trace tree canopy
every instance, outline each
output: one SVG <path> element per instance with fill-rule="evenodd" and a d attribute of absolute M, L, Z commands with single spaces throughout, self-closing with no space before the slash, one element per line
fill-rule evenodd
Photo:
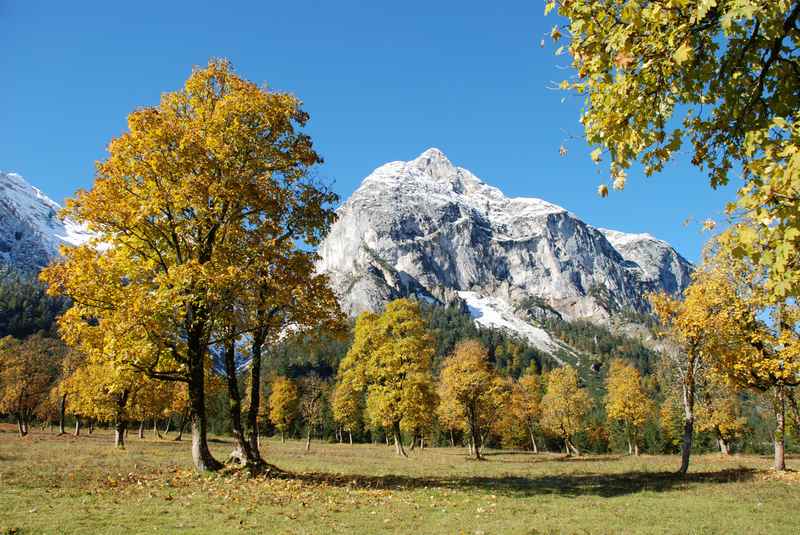
<path fill-rule="evenodd" d="M 110 142 L 108 158 L 98 164 L 94 187 L 69 200 L 63 214 L 87 226 L 97 236 L 84 245 L 63 250 L 64 261 L 48 267 L 41 276 L 54 294 L 68 295 L 74 303 L 58 322 L 66 342 L 92 350 L 103 348 L 105 358 L 158 379 L 182 381 L 189 384 L 195 464 L 199 470 L 219 468 L 206 445 L 204 378 L 209 347 L 225 339 L 224 324 L 232 295 L 270 275 L 271 267 L 292 259 L 301 241 L 315 246 L 335 216 L 329 206 L 337 197 L 309 177 L 310 168 L 321 161 L 308 136 L 298 131 L 309 119 L 295 96 L 267 90 L 237 76 L 226 60 L 212 60 L 207 67 L 195 69 L 181 90 L 163 94 L 158 106 L 138 109 L 128 116 L 128 131 Z M 243 332 L 256 328 L 248 321 L 237 325 Z M 103 344 L 84 341 L 99 337 L 106 339 Z"/>

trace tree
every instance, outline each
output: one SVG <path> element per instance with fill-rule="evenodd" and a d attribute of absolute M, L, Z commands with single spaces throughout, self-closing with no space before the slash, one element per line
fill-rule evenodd
<path fill-rule="evenodd" d="M 239 285 L 228 288 L 228 308 L 223 316 L 220 329 L 221 347 L 230 402 L 229 411 L 233 433 L 237 446 L 231 457 L 245 463 L 251 470 L 260 470 L 266 467 L 259 451 L 258 436 L 258 418 L 261 399 L 261 378 L 262 356 L 265 347 L 279 339 L 288 331 L 305 338 L 306 343 L 312 342 L 315 334 L 322 330 L 331 334 L 339 335 L 344 322 L 342 313 L 335 295 L 329 287 L 327 275 L 315 274 L 316 253 L 297 249 L 294 244 L 287 244 L 277 250 L 270 249 L 262 256 L 257 242 L 244 246 L 237 256 L 246 257 L 249 251 L 258 253 L 251 275 L 242 279 Z M 243 414 L 237 362 L 237 356 L 249 351 L 245 395 L 248 402 L 247 412 Z M 249 331 L 250 337 L 240 336 Z"/>
<path fill-rule="evenodd" d="M 65 215 L 85 225 L 98 236 L 83 246 L 64 250 L 64 261 L 50 267 L 41 274 L 53 294 L 65 294 L 75 303 L 59 322 L 67 341 L 78 345 L 84 331 L 96 325 L 115 343 L 112 357 L 152 378 L 187 382 L 192 424 L 192 454 L 196 470 L 214 470 L 221 466 L 208 450 L 205 381 L 209 348 L 224 341 L 222 320 L 229 311 L 229 298 L 253 278 L 256 265 L 268 273 L 274 261 L 301 241 L 314 246 L 335 217 L 329 206 L 337 197 L 308 178 L 309 169 L 321 160 L 307 136 L 297 131 L 309 119 L 295 96 L 266 90 L 235 75 L 227 61 L 213 59 L 206 68 L 195 69 L 181 90 L 163 95 L 159 106 L 135 110 L 128 118 L 129 130 L 109 143 L 109 157 L 99 164 L 94 187 L 66 203 Z"/>
<path fill-rule="evenodd" d="M 39 406 L 48 400 L 50 388 L 57 375 L 57 370 L 64 353 L 63 345 L 57 340 L 45 337 L 40 332 L 20 341 L 9 336 L 0 339 L 0 412 L 13 414 L 17 418 L 18 430 L 21 437 L 28 434 L 30 421 Z"/>
<path fill-rule="evenodd" d="M 659 334 L 668 341 L 662 350 L 663 362 L 672 381 L 680 390 L 680 398 L 682 402 L 684 423 L 679 473 L 685 474 L 688 470 L 694 433 L 695 405 L 698 386 L 704 380 L 707 364 L 702 357 L 708 355 L 708 345 L 707 326 L 710 318 L 704 306 L 705 296 L 697 287 L 690 286 L 684 293 L 684 300 L 680 301 L 674 297 L 663 293 L 650 296 L 651 305 L 661 324 Z"/>
<path fill-rule="evenodd" d="M 727 205 L 729 213 L 742 219 L 729 236 L 740 254 L 768 270 L 767 288 L 780 298 L 800 296 L 800 267 L 795 260 L 800 249 L 797 167 L 800 162 L 800 128 L 795 117 L 800 95 L 800 64 L 796 58 L 800 39 L 800 3 L 796 0 L 686 0 L 663 2 L 616 0 L 600 2 L 549 0 L 545 12 L 556 8 L 568 20 L 565 28 L 554 27 L 551 35 L 557 42 L 565 33 L 569 42 L 556 52 L 569 51 L 577 79 L 564 81 L 561 86 L 584 96 L 584 109 L 581 119 L 588 142 L 597 146 L 591 157 L 598 162 L 607 148 L 614 188 L 624 188 L 626 169 L 635 161 L 641 162 L 647 175 L 660 171 L 689 142 L 693 164 L 709 173 L 711 187 L 727 184 L 732 171 L 743 170 L 744 186 L 738 191 L 738 202 Z M 602 185 L 600 193 L 607 194 L 607 185 Z"/>
<path fill-rule="evenodd" d="M 447 401 L 439 405 L 438 410 L 441 419 L 446 420 L 455 416 L 460 420 L 462 429 L 468 433 L 470 449 L 476 459 L 482 459 L 481 452 L 486 434 L 499 416 L 502 408 L 506 406 L 510 395 L 509 386 L 490 365 L 486 348 L 476 339 L 459 342 L 450 356 L 445 359 L 440 375 L 438 391 L 439 398 Z M 455 411 L 456 415 L 447 413 Z"/>
<path fill-rule="evenodd" d="M 137 374 L 114 365 L 113 361 L 105 359 L 88 359 L 83 364 L 75 369 L 71 375 L 64 380 L 64 389 L 70 393 L 70 411 L 78 418 L 82 416 L 93 418 L 98 421 L 110 421 L 114 423 L 115 431 L 114 447 L 125 448 L 125 434 L 131 415 L 131 396 L 148 379 L 141 374 Z"/>
<path fill-rule="evenodd" d="M 698 297 L 693 303 L 703 321 L 707 359 L 714 372 L 739 388 L 750 389 L 768 396 L 773 402 L 776 420 L 774 436 L 774 469 L 785 470 L 784 439 L 786 423 L 786 405 L 792 390 L 800 384 L 800 308 L 794 300 L 781 300 L 776 303 L 774 293 L 765 283 L 767 276 L 763 267 L 736 256 L 729 248 L 730 244 L 724 239 L 708 249 L 704 263 L 697 271 L 687 293 Z"/>
<path fill-rule="evenodd" d="M 350 445 L 353 441 L 352 432 L 357 429 L 361 422 L 363 417 L 363 394 L 356 386 L 347 374 L 343 374 L 346 376 L 339 378 L 333 391 L 331 406 L 334 420 L 346 431 L 348 432 Z"/>
<path fill-rule="evenodd" d="M 328 384 L 316 375 L 310 375 L 301 379 L 299 389 L 300 394 L 299 403 L 299 412 L 306 426 L 307 433 L 305 450 L 309 451 L 313 431 L 322 424 L 325 409 L 327 401 L 328 389 Z"/>
<path fill-rule="evenodd" d="M 730 454 L 730 444 L 744 433 L 747 426 L 746 420 L 742 415 L 741 403 L 738 393 L 722 380 L 714 376 L 704 390 L 698 407 L 697 416 L 698 432 L 713 432 L 722 454 L 726 455 Z"/>
<path fill-rule="evenodd" d="M 546 392 L 542 399 L 542 416 L 541 423 L 544 429 L 563 440 L 568 455 L 580 453 L 572 442 L 572 437 L 582 429 L 584 421 L 592 405 L 591 398 L 584 388 L 579 387 L 577 371 L 568 365 L 553 370 L 546 375 Z"/>
<path fill-rule="evenodd" d="M 432 406 L 427 405 L 434 397 L 431 367 L 434 350 L 432 337 L 426 328 L 417 302 L 407 299 L 399 299 L 388 303 L 383 314 L 363 313 L 356 320 L 354 340 L 350 349 L 340 364 L 339 375 L 352 374 L 353 387 L 366 394 L 366 415 L 374 427 L 388 429 L 394 438 L 397 454 L 406 457 L 401 438 L 401 424 L 418 422 L 421 414 L 426 411 L 431 412 Z"/>
<path fill-rule="evenodd" d="M 538 427 L 542 409 L 541 405 L 542 395 L 540 377 L 533 372 L 520 378 L 513 388 L 512 395 L 511 410 L 517 417 L 521 421 L 525 422 L 530 438 L 532 449 L 534 453 L 538 453 L 538 447 L 535 439 L 536 429 Z"/>
<path fill-rule="evenodd" d="M 538 445 L 536 441 L 536 434 L 540 425 L 542 392 L 540 375 L 535 374 L 535 368 L 512 384 L 511 389 L 510 399 L 497 424 L 498 430 L 504 444 L 519 446 L 527 443 L 534 453 L 538 453 Z"/>
<path fill-rule="evenodd" d="M 67 410 L 67 404 L 70 393 L 68 388 L 66 379 L 70 377 L 74 372 L 85 360 L 84 356 L 80 353 L 74 350 L 67 348 L 59 369 L 58 376 L 53 385 L 49 394 L 53 405 L 57 407 L 59 426 L 59 435 L 65 434 L 65 417 Z"/>
<path fill-rule="evenodd" d="M 285 443 L 285 434 L 295 417 L 297 412 L 297 407 L 299 395 L 297 386 L 293 380 L 283 376 L 278 376 L 273 380 L 268 403 L 269 405 L 269 417 L 274 426 L 281 434 L 281 440 Z"/>
<path fill-rule="evenodd" d="M 623 426 L 628 444 L 629 454 L 639 455 L 639 442 L 641 431 L 648 417 L 652 411 L 652 402 L 647 396 L 641 384 L 641 374 L 632 366 L 619 359 L 613 359 L 611 364 L 606 381 L 607 392 L 605 406 L 608 420 L 620 421 Z"/>

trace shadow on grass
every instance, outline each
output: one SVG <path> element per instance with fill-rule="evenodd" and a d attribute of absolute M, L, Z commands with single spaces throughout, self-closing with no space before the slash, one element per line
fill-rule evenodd
<path fill-rule="evenodd" d="M 633 494 L 644 491 L 661 492 L 685 489 L 689 484 L 700 483 L 718 484 L 751 481 L 758 472 L 753 469 L 744 467 L 711 472 L 691 472 L 685 476 L 672 472 L 646 472 L 636 471 L 617 474 L 570 474 L 535 477 L 506 476 L 502 477 L 472 477 L 432 478 L 397 475 L 376 476 L 342 475 L 319 473 L 287 474 L 286 477 L 312 483 L 322 483 L 335 486 L 363 489 L 388 490 L 410 490 L 435 487 L 456 490 L 483 490 L 510 496 L 529 496 L 545 494 L 556 494 L 569 497 L 588 496 L 611 497 Z"/>

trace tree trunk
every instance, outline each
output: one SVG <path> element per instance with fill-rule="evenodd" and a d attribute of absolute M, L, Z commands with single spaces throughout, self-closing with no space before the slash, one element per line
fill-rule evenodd
<path fill-rule="evenodd" d="M 638 442 L 634 442 L 634 456 L 638 457 L 640 454 L 640 452 Z"/>
<path fill-rule="evenodd" d="M 75 425 L 74 436 L 76 436 L 76 437 L 80 435 L 81 424 L 80 417 L 76 416 Z"/>
<path fill-rule="evenodd" d="M 402 438 L 400 430 L 399 423 L 395 423 L 393 427 L 394 440 L 396 452 L 399 456 L 408 457 L 407 453 L 406 453 L 402 443 Z"/>
<path fill-rule="evenodd" d="M 121 396 L 117 399 L 117 403 L 115 419 L 115 447 L 122 449 L 125 447 L 124 441 L 127 434 L 127 423 L 124 417 L 124 410 L 128 400 L 129 394 L 128 390 L 123 390 Z"/>
<path fill-rule="evenodd" d="M 472 440 L 473 448 L 473 453 L 476 460 L 482 460 L 481 449 L 481 439 L 479 431 L 477 427 L 473 421 L 470 426 L 470 431 Z"/>
<path fill-rule="evenodd" d="M 124 440 L 126 428 L 126 424 L 125 420 L 120 418 L 116 420 L 115 425 L 115 447 L 121 449 L 125 448 Z"/>
<path fill-rule="evenodd" d="M 242 407 L 240 393 L 236 376 L 235 357 L 235 341 L 232 337 L 225 342 L 224 355 L 225 372 L 226 376 L 229 399 L 229 413 L 231 421 L 232 432 L 236 447 L 230 458 L 238 459 L 244 464 L 248 464 L 257 462 L 252 453 L 250 445 L 246 439 L 242 423 Z"/>
<path fill-rule="evenodd" d="M 153 420 L 153 434 L 159 439 L 163 439 L 163 438 L 160 431 L 158 427 L 158 421 L 155 417 Z"/>
<path fill-rule="evenodd" d="M 726 441 L 722 437 L 718 437 L 718 444 L 722 455 L 730 455 L 730 452 L 729 447 Z"/>
<path fill-rule="evenodd" d="M 183 433 L 185 429 L 188 419 L 189 409 L 187 405 L 184 409 L 181 415 L 181 418 L 178 429 L 178 433 L 173 441 L 181 441 Z"/>
<path fill-rule="evenodd" d="M 533 451 L 534 454 L 538 454 L 538 446 L 535 440 L 535 437 L 533 432 L 531 429 L 530 433 L 530 437 Z"/>
<path fill-rule="evenodd" d="M 65 435 L 65 414 L 67 394 L 63 394 L 60 399 L 59 408 L 59 435 Z"/>
<path fill-rule="evenodd" d="M 201 472 L 219 470 L 223 465 L 213 457 L 208 446 L 207 437 L 207 419 L 205 401 L 205 385 L 204 350 L 201 346 L 200 335 L 193 333 L 189 340 L 188 363 L 190 378 L 188 385 L 192 436 L 192 456 L 196 471 Z"/>
<path fill-rule="evenodd" d="M 689 379 L 685 380 L 682 387 L 683 393 L 684 417 L 684 427 L 681 451 L 681 465 L 678 473 L 686 474 L 688 470 L 693 439 L 694 407 L 695 388 L 693 370 Z"/>
<path fill-rule="evenodd" d="M 22 414 L 18 413 L 17 415 L 18 431 L 20 437 L 23 437 L 27 435 L 27 430 L 24 425 L 23 420 Z"/>
<path fill-rule="evenodd" d="M 311 429 L 309 425 L 307 432 L 307 437 L 305 448 L 306 453 L 310 450 L 311 438 Z"/>
<path fill-rule="evenodd" d="M 259 445 L 258 417 L 262 392 L 261 385 L 262 351 L 266 336 L 266 327 L 263 326 L 258 329 L 253 338 L 252 345 L 250 371 L 251 380 L 250 383 L 250 400 L 246 418 L 246 423 L 251 452 L 254 458 L 261 460 Z M 264 310 L 258 310 L 258 316 L 261 326 L 266 320 Z"/>
<path fill-rule="evenodd" d="M 350 445 L 353 445 L 353 441 L 352 432 L 348 430 L 349 440 Z"/>
<path fill-rule="evenodd" d="M 163 433 L 165 436 L 170 432 L 171 428 L 172 418 L 172 414 L 170 414 L 166 421 L 165 427 Z"/>
<path fill-rule="evenodd" d="M 628 456 L 633 455 L 633 445 L 630 439 L 630 438 L 627 439 L 628 451 Z"/>
<path fill-rule="evenodd" d="M 219 470 L 223 465 L 213 457 L 208 446 L 207 436 L 208 429 L 205 399 L 205 366 L 206 348 L 204 344 L 206 337 L 206 329 L 209 323 L 208 312 L 201 306 L 191 303 L 187 307 L 187 312 L 185 320 L 187 336 L 188 393 L 191 419 L 192 439 L 192 456 L 195 469 L 200 472 Z"/>
<path fill-rule="evenodd" d="M 455 447 L 453 431 L 454 430 L 450 429 L 449 432 L 450 445 L 451 447 Z"/>
<path fill-rule="evenodd" d="M 776 427 L 774 437 L 774 469 L 778 471 L 783 471 L 786 469 L 785 462 L 785 404 L 785 391 L 783 385 L 777 387 L 775 408 L 776 416 Z"/>
<path fill-rule="evenodd" d="M 138 438 L 143 440 L 144 436 L 144 428 L 145 422 L 143 418 L 139 423 Z"/>
<path fill-rule="evenodd" d="M 88 431 L 90 435 L 93 433 L 94 427 L 94 419 L 92 418 L 91 417 L 88 421 Z"/>
<path fill-rule="evenodd" d="M 281 431 L 281 442 L 284 443 L 286 442 L 285 437 L 285 431 Z"/>
<path fill-rule="evenodd" d="M 413 451 L 415 449 L 416 441 L 416 435 L 412 434 L 410 441 L 409 451 Z"/>
<path fill-rule="evenodd" d="M 567 438 L 565 442 L 568 449 L 568 451 L 570 451 L 576 455 L 576 456 L 580 456 L 581 454 L 577 447 L 573 444 L 569 438 Z"/>

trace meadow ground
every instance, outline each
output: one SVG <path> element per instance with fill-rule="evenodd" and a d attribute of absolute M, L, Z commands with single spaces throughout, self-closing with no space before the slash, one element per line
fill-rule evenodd
<path fill-rule="evenodd" d="M 281 533 L 540 534 L 560 533 L 593 534 L 690 534 L 800 534 L 800 478 L 797 473 L 775 474 L 769 470 L 770 459 L 753 456 L 694 456 L 690 475 L 685 478 L 672 474 L 678 463 L 677 457 L 659 456 L 626 457 L 610 455 L 563 459 L 561 455 L 489 451 L 485 462 L 468 461 L 461 449 L 441 448 L 412 451 L 410 459 L 395 458 L 393 449 L 382 445 L 346 445 L 314 443 L 307 454 L 302 441 L 262 441 L 268 460 L 293 474 L 284 478 L 250 479 L 240 474 L 200 476 L 191 471 L 188 441 L 138 439 L 131 431 L 125 451 L 113 450 L 110 433 L 102 430 L 77 438 L 36 431 L 24 439 L 17 437 L 12 426 L 0 426 L 0 533 Z M 215 438 L 211 448 L 222 459 L 231 449 L 229 438 Z M 800 467 L 800 458 L 789 459 L 789 466 Z"/>

